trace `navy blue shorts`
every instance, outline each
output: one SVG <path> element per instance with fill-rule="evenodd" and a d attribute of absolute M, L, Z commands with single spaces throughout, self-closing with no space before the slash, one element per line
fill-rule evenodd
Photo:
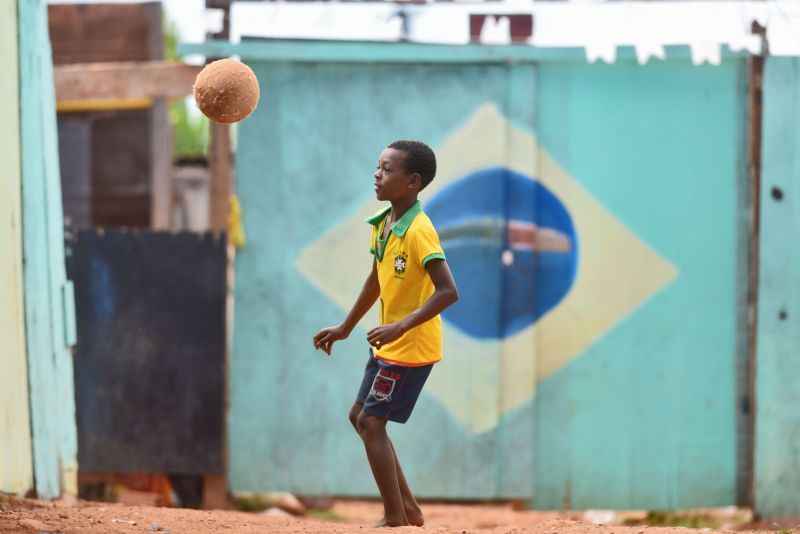
<path fill-rule="evenodd" d="M 363 411 L 369 415 L 383 418 L 400 423 L 405 423 L 410 416 L 425 383 L 434 365 L 409 367 L 393 365 L 381 360 L 374 358 L 371 351 L 356 401 L 363 405 Z"/>

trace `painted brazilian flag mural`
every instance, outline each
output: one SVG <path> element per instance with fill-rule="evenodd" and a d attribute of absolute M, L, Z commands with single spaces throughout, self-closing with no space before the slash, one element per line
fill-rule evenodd
<path fill-rule="evenodd" d="M 305 494 L 376 495 L 361 443 L 346 420 L 369 356 L 365 333 L 378 322 L 373 309 L 347 340 L 336 344 L 332 359 L 313 350 L 311 337 L 319 328 L 340 322 L 354 302 L 371 267 L 368 218 L 380 207 L 374 200 L 372 170 L 383 147 L 398 138 L 422 139 L 436 150 L 439 172 L 421 196 L 423 207 L 437 227 L 462 299 L 444 314 L 444 360 L 435 366 L 409 424 L 389 426 L 411 488 L 425 498 L 527 498 L 540 508 L 587 507 L 654 508 L 729 504 L 735 501 L 737 454 L 737 299 L 744 295 L 735 264 L 742 231 L 737 216 L 742 97 L 737 62 L 700 68 L 680 59 L 651 64 L 587 65 L 581 62 L 420 64 L 365 61 L 303 63 L 252 61 L 266 101 L 238 130 L 237 185 L 248 243 L 236 256 L 235 321 L 230 369 L 230 482 L 234 491 L 290 490 Z"/>
<path fill-rule="evenodd" d="M 502 414 L 532 397 L 536 384 L 582 353 L 588 346 L 677 276 L 677 269 L 610 214 L 542 149 L 531 134 L 513 128 L 493 103 L 486 103 L 437 147 L 439 174 L 425 193 L 424 208 L 436 226 L 463 298 L 445 313 L 445 360 L 430 379 L 428 388 L 469 431 L 484 432 L 495 426 Z M 323 258 L 332 250 L 336 250 L 336 265 L 347 272 L 358 271 L 364 262 L 364 240 L 351 237 L 363 235 L 364 215 L 374 208 L 373 201 L 366 201 L 364 207 L 301 253 L 297 268 L 347 313 L 364 279 L 355 276 L 347 286 Z M 499 383 L 481 379 L 468 385 L 452 378 L 460 373 L 492 377 L 499 360 L 508 372 L 501 390 Z M 624 292 L 605 283 L 613 278 L 627 281 Z M 500 395 L 500 409 L 473 410 L 474 401 L 494 408 Z"/>

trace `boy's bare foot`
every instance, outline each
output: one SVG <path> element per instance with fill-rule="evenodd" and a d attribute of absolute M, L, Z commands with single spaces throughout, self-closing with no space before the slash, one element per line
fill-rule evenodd
<path fill-rule="evenodd" d="M 408 525 L 420 527 L 424 526 L 424 517 L 420 509 L 418 507 L 415 509 L 406 509 L 406 516 L 408 520 Z M 406 526 L 404 525 L 388 525 L 384 516 L 375 526 L 377 528 L 393 526 Z"/>
<path fill-rule="evenodd" d="M 378 528 L 389 528 L 394 527 L 409 526 L 411 523 L 399 522 L 394 522 L 390 524 L 384 517 L 373 527 Z"/>
<path fill-rule="evenodd" d="M 421 510 L 417 507 L 415 508 L 406 508 L 406 514 L 408 521 L 410 525 L 420 527 L 424 526 L 424 517 Z"/>
<path fill-rule="evenodd" d="M 410 503 L 407 499 L 404 503 L 404 509 L 407 520 L 410 525 L 420 527 L 424 526 L 424 517 L 422 511 L 418 505 L 415 500 L 412 499 Z"/>

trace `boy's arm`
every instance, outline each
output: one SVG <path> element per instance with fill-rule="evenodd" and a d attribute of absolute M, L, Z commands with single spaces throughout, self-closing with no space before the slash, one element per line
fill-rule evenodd
<path fill-rule="evenodd" d="M 376 262 L 373 260 L 372 269 L 363 286 L 360 294 L 352 308 L 343 322 L 339 325 L 323 329 L 314 336 L 314 345 L 315 349 L 321 349 L 325 352 L 330 355 L 333 343 L 338 340 L 346 339 L 356 325 L 373 305 L 380 295 L 380 289 L 377 274 Z"/>
<path fill-rule="evenodd" d="M 426 268 L 435 288 L 433 295 L 419 308 L 400 321 L 375 328 L 368 333 L 368 342 L 376 348 L 398 339 L 406 332 L 438 315 L 448 307 L 457 302 L 459 298 L 458 291 L 447 262 L 442 259 L 433 259 L 426 264 Z"/>

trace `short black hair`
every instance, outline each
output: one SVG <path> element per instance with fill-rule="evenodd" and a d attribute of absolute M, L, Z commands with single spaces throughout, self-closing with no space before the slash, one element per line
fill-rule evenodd
<path fill-rule="evenodd" d="M 434 179 L 436 172 L 436 158 L 432 149 L 426 144 L 422 142 L 413 140 L 396 140 L 387 147 L 395 149 L 406 153 L 405 163 L 406 169 L 409 173 L 418 173 L 421 177 L 421 189 L 423 189 Z"/>

